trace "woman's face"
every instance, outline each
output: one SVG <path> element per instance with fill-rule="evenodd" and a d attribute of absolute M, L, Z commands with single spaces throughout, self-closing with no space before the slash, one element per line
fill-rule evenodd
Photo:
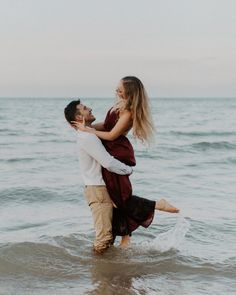
<path fill-rule="evenodd" d="M 124 99 L 125 99 L 124 94 L 124 88 L 123 83 L 124 82 L 120 81 L 117 87 L 116 92 L 119 98 Z"/>

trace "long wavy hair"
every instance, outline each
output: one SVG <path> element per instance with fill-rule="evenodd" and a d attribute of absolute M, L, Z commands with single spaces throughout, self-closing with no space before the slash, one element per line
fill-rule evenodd
<path fill-rule="evenodd" d="M 149 99 L 145 89 L 142 82 L 138 78 L 134 76 L 127 76 L 121 79 L 124 89 L 124 104 L 121 109 L 130 111 L 132 115 L 133 123 L 133 133 L 134 137 L 139 139 L 143 142 L 150 142 L 153 137 L 155 129 L 152 118 L 149 103 Z"/>

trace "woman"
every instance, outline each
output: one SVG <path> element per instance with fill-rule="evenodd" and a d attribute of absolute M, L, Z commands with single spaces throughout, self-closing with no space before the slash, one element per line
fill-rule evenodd
<path fill-rule="evenodd" d="M 104 145 L 110 154 L 121 161 L 131 166 L 135 166 L 135 160 L 133 148 L 131 144 L 125 135 L 133 128 L 133 133 L 134 137 L 139 139 L 143 142 L 149 142 L 153 136 L 154 126 L 152 122 L 148 99 L 145 89 L 141 81 L 137 78 L 133 76 L 129 76 L 122 78 L 116 90 L 118 98 L 118 101 L 108 112 L 104 122 L 93 125 L 93 128 L 89 128 L 80 123 L 74 122 L 74 126 L 83 131 L 94 133 L 102 140 Z M 121 246 L 126 246 L 129 242 L 131 233 L 140 225 L 147 227 L 150 225 L 153 219 L 155 209 L 173 213 L 179 212 L 179 210 L 169 204 L 166 200 L 162 199 L 157 202 L 142 198 L 132 195 L 132 187 L 128 176 L 123 176 L 115 174 L 103 169 L 103 177 L 112 200 L 118 211 L 114 210 L 113 225 L 114 236 L 118 235 L 122 235 Z"/>

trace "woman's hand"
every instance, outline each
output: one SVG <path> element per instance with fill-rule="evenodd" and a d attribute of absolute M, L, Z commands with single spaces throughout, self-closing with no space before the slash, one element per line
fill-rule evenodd
<path fill-rule="evenodd" d="M 77 130 L 86 131 L 86 127 L 84 121 L 82 122 L 75 121 L 71 121 L 71 124 L 73 128 Z"/>
<path fill-rule="evenodd" d="M 71 121 L 71 125 L 74 129 L 87 132 L 92 133 L 94 133 L 95 129 L 93 128 L 87 127 L 89 126 L 85 126 L 85 122 L 83 119 L 83 122 L 73 121 Z"/>

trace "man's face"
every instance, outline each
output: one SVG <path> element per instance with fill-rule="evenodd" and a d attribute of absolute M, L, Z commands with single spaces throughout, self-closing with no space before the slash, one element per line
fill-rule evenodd
<path fill-rule="evenodd" d="M 76 109 L 79 110 L 79 115 L 78 113 L 75 117 L 77 122 L 78 121 L 82 121 L 84 117 L 85 122 L 87 123 L 91 123 L 96 120 L 96 119 L 92 113 L 92 109 L 82 104 L 78 104 L 80 105 L 77 105 Z"/>

